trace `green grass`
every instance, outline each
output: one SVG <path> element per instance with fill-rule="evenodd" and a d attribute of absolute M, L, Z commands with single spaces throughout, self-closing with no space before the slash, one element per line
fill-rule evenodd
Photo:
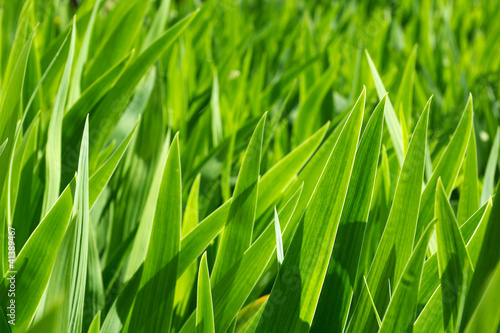
<path fill-rule="evenodd" d="M 369 332 L 499 332 L 500 315 L 500 199 L 498 195 L 500 159 L 500 3 L 493 1 L 420 1 L 401 4 L 367 1 L 316 1 L 84 0 L 80 1 L 0 0 L 0 248 L 3 282 L 0 286 L 0 332 Z"/>

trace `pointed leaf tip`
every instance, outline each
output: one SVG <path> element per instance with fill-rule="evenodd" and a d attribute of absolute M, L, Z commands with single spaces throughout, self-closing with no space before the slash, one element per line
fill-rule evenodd
<path fill-rule="evenodd" d="M 274 209 L 274 216 L 275 216 L 274 220 L 275 224 L 276 242 L 276 247 L 278 263 L 281 265 L 283 263 L 284 257 L 283 246 L 281 232 L 280 224 L 278 214 L 275 206 Z"/>

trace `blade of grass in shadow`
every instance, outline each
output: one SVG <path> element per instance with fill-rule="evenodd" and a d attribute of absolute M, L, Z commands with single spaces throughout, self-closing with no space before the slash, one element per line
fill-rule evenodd
<path fill-rule="evenodd" d="M 427 224 L 432 220 L 434 212 L 435 192 L 438 179 L 440 176 L 448 197 L 450 195 L 459 172 L 468 143 L 472 126 L 473 110 L 472 96 L 470 95 L 459 123 L 455 131 L 439 161 L 435 168 L 431 178 L 427 183 L 423 192 L 422 197 L 416 232 L 415 239 L 419 239 Z"/>
<path fill-rule="evenodd" d="M 442 292 L 439 277 L 439 271 L 436 253 L 427 260 L 424 266 L 424 271 L 421 283 L 419 299 L 419 307 L 423 304 L 423 308 L 414 325 L 415 332 L 426 332 L 444 329 Z M 492 207 L 490 201 L 480 209 L 462 226 L 460 230 L 467 244 L 466 248 L 472 264 L 476 265 L 479 254 L 483 241 Z M 468 228 L 470 224 L 471 227 L 475 225 L 477 228 Z M 471 271 L 472 265 L 468 269 Z M 472 229 L 472 231 L 467 230 Z"/>
<path fill-rule="evenodd" d="M 483 289 L 489 279 L 490 279 L 500 260 L 500 244 L 498 240 L 500 236 L 500 195 L 497 193 L 494 199 L 491 212 L 483 241 L 475 268 L 475 272 L 472 278 L 470 286 L 467 293 L 461 326 L 460 328 L 463 329 L 472 316 L 476 308 L 479 304 Z M 497 183 L 497 191 L 499 187 Z"/>
<path fill-rule="evenodd" d="M 90 160 L 94 160 L 93 156 L 99 153 L 107 139 L 110 132 L 108 128 L 109 124 L 116 124 L 136 86 L 144 75 L 163 52 L 164 53 L 197 16 L 200 10 L 196 11 L 178 22 L 155 41 L 129 65 L 114 86 L 104 97 L 93 112 L 93 117 L 91 120 L 91 137 L 95 138 L 92 143 L 91 155 Z"/>
<path fill-rule="evenodd" d="M 83 91 L 78 99 L 67 111 L 64 115 L 63 123 L 63 127 L 65 130 L 62 134 L 62 141 L 69 144 L 65 147 L 70 147 L 71 140 L 75 138 L 75 134 L 82 126 L 82 121 L 93 109 L 109 91 L 120 77 L 125 69 L 129 64 L 134 54 L 134 49 L 127 56 L 100 76 L 93 84 Z M 67 153 L 67 151 L 63 151 L 63 155 Z"/>
<path fill-rule="evenodd" d="M 143 270 L 143 265 L 141 265 L 130 279 L 126 283 L 119 293 L 109 310 L 105 318 L 100 331 L 107 333 L 116 332 L 121 332 L 125 324 L 130 311 L 133 305 L 141 281 Z"/>
<path fill-rule="evenodd" d="M 497 264 L 496 269 L 492 272 L 491 277 L 485 286 L 484 291 L 481 296 L 481 298 L 465 329 L 465 333 L 481 332 L 486 333 L 492 333 L 497 332 L 500 321 L 500 308 L 498 300 L 498 296 L 500 293 L 500 264 Z"/>
<path fill-rule="evenodd" d="M 426 251 L 430 237 L 434 230 L 434 222 L 431 222 L 418 242 L 402 274 L 401 278 L 396 287 L 385 315 L 379 332 L 404 332 L 412 329 L 418 297 L 418 291 L 424 263 Z"/>
<path fill-rule="evenodd" d="M 314 84 L 310 89 L 307 96 L 301 105 L 298 111 L 293 128 L 292 135 L 295 147 L 297 146 L 316 131 L 320 126 L 315 127 L 321 118 L 318 113 L 322 102 L 327 94 L 336 77 L 334 74 L 338 69 L 334 64 L 328 69 L 322 75 Z"/>
<path fill-rule="evenodd" d="M 487 224 L 491 210 L 491 202 L 489 202 L 476 211 L 460 228 L 460 231 L 464 240 L 468 252 L 472 262 L 472 268 L 477 261 L 477 257 L 483 240 L 485 228 Z M 427 259 L 424 265 L 424 270 L 421 283 L 419 299 L 419 306 L 423 308 L 439 285 L 439 272 L 437 258 L 437 254 L 435 253 Z"/>
<path fill-rule="evenodd" d="M 458 318 L 458 309 L 459 303 L 464 296 L 461 292 L 463 282 L 466 268 L 471 266 L 471 262 L 466 247 L 465 243 L 461 234 L 451 206 L 446 195 L 441 179 L 438 179 L 438 183 L 436 191 L 435 216 L 437 220 L 436 234 L 438 247 L 437 251 L 438 265 L 441 284 L 442 301 L 444 325 L 444 330 L 448 332 L 452 332 L 456 331 L 455 325 Z"/>

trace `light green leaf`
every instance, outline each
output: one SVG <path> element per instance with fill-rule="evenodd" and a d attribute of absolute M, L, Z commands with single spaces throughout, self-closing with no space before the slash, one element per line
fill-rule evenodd
<path fill-rule="evenodd" d="M 14 328 L 14 332 L 24 332 L 30 323 L 34 315 L 35 311 L 49 281 L 58 250 L 69 222 L 73 205 L 73 201 L 69 185 L 63 192 L 52 208 L 36 228 L 17 257 L 12 268 L 5 274 L 3 282 L 1 286 L 1 303 L 4 310 L 8 305 L 9 299 L 7 298 L 8 294 L 9 284 L 7 278 L 13 275 L 16 275 L 16 302 L 24 306 L 16 308 L 16 324 Z M 16 273 L 9 272 L 14 270 Z"/>
<path fill-rule="evenodd" d="M 415 75 L 415 67 L 417 55 L 417 44 L 412 49 L 404 68 L 403 74 L 396 99 L 394 105 L 398 111 L 401 107 L 403 111 L 401 114 L 402 120 L 402 124 L 404 119 L 407 123 L 409 129 L 411 125 L 412 114 L 413 92 L 414 79 Z M 405 133 L 406 129 L 402 127 L 403 133 Z"/>
<path fill-rule="evenodd" d="M 321 143 L 329 126 L 327 123 L 320 129 L 277 163 L 261 177 L 259 184 L 259 188 L 257 210 L 257 216 L 259 217 L 273 206 L 281 195 L 283 191 L 313 154 Z"/>
<path fill-rule="evenodd" d="M 92 208 L 116 169 L 126 150 L 132 138 L 135 133 L 140 121 L 140 116 L 134 127 L 116 150 L 112 154 L 96 171 L 90 178 L 90 185 L 89 187 L 90 191 L 89 196 L 90 208 Z"/>
<path fill-rule="evenodd" d="M 476 212 L 479 207 L 479 198 L 477 160 L 476 143 L 474 126 L 472 126 L 464 164 L 464 180 L 460 189 L 460 197 L 457 216 L 458 224 L 461 225 L 471 216 Z"/>
<path fill-rule="evenodd" d="M 42 212 L 42 216 L 45 215 L 58 197 L 61 179 L 61 144 L 63 117 L 65 110 L 73 62 L 76 39 L 76 31 L 75 20 L 73 20 L 73 25 L 71 35 L 71 39 L 68 56 L 58 91 L 53 104 L 49 125 L 47 137 L 47 142 L 45 154 L 46 166 L 45 180 L 46 184 Z"/>
<path fill-rule="evenodd" d="M 99 311 L 95 316 L 89 328 L 88 333 L 99 333 L 100 331 L 100 316 L 101 312 Z"/>
<path fill-rule="evenodd" d="M 128 12 L 123 12 L 121 17 L 116 16 L 116 26 L 107 25 L 108 29 L 98 50 L 95 50 L 96 54 L 88 63 L 85 73 L 85 78 L 84 82 L 91 83 L 95 81 L 98 77 L 115 63 L 118 59 L 122 59 L 125 54 L 129 52 L 140 29 L 139 28 L 143 23 L 145 13 L 150 1 L 148 0 L 127 1 L 134 3 L 128 7 Z"/>
<path fill-rule="evenodd" d="M 481 195 L 481 205 L 485 203 L 493 193 L 495 179 L 495 175 L 497 167 L 497 164 L 499 160 L 500 146 L 500 128 L 498 128 L 491 150 L 486 167 L 484 176 L 483 187 Z"/>
<path fill-rule="evenodd" d="M 84 67 L 87 62 L 89 51 L 91 39 L 93 33 L 94 25 L 98 11 L 100 8 L 102 0 L 97 0 L 94 5 L 89 22 L 87 26 L 83 40 L 79 50 L 77 60 L 74 67 L 69 88 L 68 102 L 68 106 L 71 107 L 77 100 L 81 94 L 81 84 L 83 71 Z"/>
<path fill-rule="evenodd" d="M 401 127 L 394 109 L 389 97 L 388 96 L 385 108 L 385 118 L 388 130 L 392 139 L 397 158 L 400 165 L 402 165 L 405 157 L 403 146 L 405 145 L 403 143 Z M 387 93 L 383 83 L 369 54 L 367 50 L 365 51 L 368 61 L 377 92 L 379 98 L 382 99 Z"/>
<path fill-rule="evenodd" d="M 76 181 L 75 200 L 73 208 L 73 215 L 75 218 L 75 231 L 73 235 L 72 249 L 70 281 L 69 306 L 69 330 L 72 332 L 79 332 L 82 330 L 86 283 L 88 264 L 89 240 L 90 221 L 89 220 L 89 182 L 88 159 L 89 139 L 88 116 L 87 118 L 81 143 L 77 177 Z"/>
<path fill-rule="evenodd" d="M 0 145 L 0 155 L 2 154 L 5 148 L 8 143 L 8 138 L 3 142 L 4 143 Z"/>
<path fill-rule="evenodd" d="M 254 332 L 257 326 L 259 320 L 264 308 L 266 302 L 268 298 L 268 295 L 265 295 L 254 301 L 246 306 L 238 313 L 238 317 L 235 329 L 235 332 L 240 333 L 249 333 Z"/>
<path fill-rule="evenodd" d="M 274 211 L 274 220 L 276 239 L 277 259 L 279 264 L 281 265 L 283 263 L 284 257 L 283 244 L 282 240 L 282 236 L 278 214 L 275 206 Z"/>
<path fill-rule="evenodd" d="M 144 50 L 151 45 L 151 43 L 155 41 L 161 34 L 164 30 L 167 21 L 169 16 L 170 0 L 162 0 L 159 7 L 148 31 L 142 46 L 142 50 Z"/>
<path fill-rule="evenodd" d="M 19 104 L 21 100 L 21 92 L 23 88 L 25 74 L 29 55 L 33 41 L 35 28 L 27 38 L 22 49 L 19 54 L 10 54 L 16 61 L 11 76 L 4 76 L 3 83 L 6 88 L 3 88 L 1 93 L 2 95 L 0 103 L 0 142 L 6 142 L 7 139 L 13 143 L 5 145 L 3 153 L 0 156 L 0 192 L 4 188 L 4 184 L 9 165 L 9 161 L 15 140 L 15 134 L 17 126 L 17 122 L 19 113 Z M 19 31 L 16 34 L 16 38 L 22 38 L 24 42 L 24 33 Z M 32 2 L 27 1 L 26 6 Z M 17 34 L 23 34 L 19 37 Z"/>
<path fill-rule="evenodd" d="M 221 116 L 220 108 L 219 95 L 219 82 L 216 68 L 213 68 L 213 77 L 212 92 L 210 106 L 211 106 L 212 132 L 213 145 L 217 146 L 223 138 L 223 132 Z"/>
<path fill-rule="evenodd" d="M 178 272 L 179 276 L 185 271 L 198 256 L 202 254 L 204 250 L 220 232 L 224 228 L 230 209 L 232 198 L 218 208 L 206 218 L 196 227 L 190 232 L 182 238 L 181 244 L 181 248 Z"/>
<path fill-rule="evenodd" d="M 198 279 L 197 305 L 196 310 L 196 332 L 203 333 L 210 333 L 215 332 L 214 319 L 210 279 L 209 274 L 207 261 L 206 252 L 205 252 L 202 257 L 199 270 Z"/>
<path fill-rule="evenodd" d="M 268 207 L 273 207 L 267 203 L 270 198 L 277 198 L 276 192 L 281 192 L 288 184 L 313 152 L 323 137 L 326 127 L 320 130 L 279 162 L 262 177 L 259 182 L 259 193 L 257 205 L 257 214 L 262 215 Z M 182 239 L 179 267 L 178 272 L 183 273 L 195 258 L 202 254 L 203 251 L 225 226 L 232 198 L 218 208 Z M 309 197 L 314 188 L 315 182 L 319 176 L 321 171 L 319 168 L 324 166 L 328 157 L 326 154 L 326 149 L 332 149 L 341 127 L 335 135 L 331 136 L 320 149 L 321 153 L 318 152 L 305 167 L 304 172 L 298 179 L 302 181 L 308 180 Z M 295 192 L 303 186 L 299 184 L 299 186 L 288 186 L 283 197 L 289 198 L 294 196 L 294 192 L 289 191 L 293 189 Z M 295 215 L 294 219 L 299 220 L 308 199 L 302 199 L 298 217 Z"/>
<path fill-rule="evenodd" d="M 480 208 L 460 227 L 460 231 L 464 240 L 467 245 L 467 248 L 473 267 L 477 261 L 477 257 L 483 240 L 485 227 L 487 225 L 489 216 L 491 209 L 491 203 L 487 203 Z M 439 271 L 437 259 L 437 252 L 427 259 L 424 265 L 424 270 L 421 283 L 419 299 L 419 306 L 425 306 L 439 285 Z"/>
<path fill-rule="evenodd" d="M 183 319 L 190 304 L 191 294 L 193 286 L 196 281 L 198 266 L 196 261 L 190 260 L 191 264 L 181 276 L 178 269 L 178 278 L 176 284 L 175 294 L 174 299 L 175 317 L 179 317 L 179 321 Z M 197 226 L 199 210 L 198 203 L 199 199 L 200 175 L 198 175 L 191 188 L 185 208 L 184 213 L 182 227 L 182 237 L 186 236 L 187 234 Z M 181 241 L 181 251 L 182 249 L 182 239 Z"/>
<path fill-rule="evenodd" d="M 95 321 L 95 316 L 99 315 L 100 311 L 104 308 L 105 302 L 104 285 L 103 280 L 101 263 L 96 239 L 96 235 L 92 225 L 89 222 L 89 244 L 87 270 L 87 278 L 85 292 L 85 297 L 83 317 L 83 331 L 88 330 L 90 331 L 93 323 L 89 320 L 93 318 Z M 99 319 L 97 324 L 93 324 L 98 328 L 93 328 L 98 330 L 100 324 Z"/>
<path fill-rule="evenodd" d="M 140 332 L 169 331 L 172 320 L 174 295 L 179 257 L 181 232 L 182 199 L 180 155 L 179 146 L 179 137 L 177 133 L 173 140 L 165 165 L 157 200 L 153 223 L 140 286 L 130 318 L 129 332 Z"/>

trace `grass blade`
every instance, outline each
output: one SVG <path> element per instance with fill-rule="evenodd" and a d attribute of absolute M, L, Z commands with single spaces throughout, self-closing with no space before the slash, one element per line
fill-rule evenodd
<path fill-rule="evenodd" d="M 442 182 L 438 179 L 435 208 L 435 217 L 437 220 L 437 225 L 436 232 L 438 249 L 437 253 L 439 273 L 440 273 L 444 326 L 444 330 L 448 332 L 452 332 L 456 331 L 455 325 L 458 318 L 458 308 L 460 300 L 465 296 L 460 293 L 467 267 L 471 267 L 471 262 L 467 250 L 452 209 L 448 201 Z"/>
<path fill-rule="evenodd" d="M 460 189 L 460 197 L 457 216 L 458 224 L 461 225 L 471 216 L 476 212 L 479 207 L 479 198 L 477 160 L 476 141 L 475 136 L 474 125 L 471 129 L 470 137 L 468 145 L 464 165 L 464 180 Z"/>
<path fill-rule="evenodd" d="M 438 179 L 440 176 L 448 197 L 450 195 L 459 172 L 468 143 L 472 126 L 473 110 L 472 96 L 470 95 L 459 123 L 442 156 L 434 170 L 431 179 L 427 183 L 422 194 L 421 207 L 419 215 L 415 239 L 419 239 L 426 226 L 432 220 L 434 212 L 435 192 Z"/>
<path fill-rule="evenodd" d="M 238 177 L 232 200 L 227 222 L 224 230 L 221 236 L 217 257 L 214 266 L 212 278 L 215 285 L 218 281 L 219 277 L 223 276 L 227 271 L 243 254 L 251 244 L 256 211 L 262 145 L 264 136 L 264 127 L 266 119 L 266 114 L 264 114 L 257 126 L 253 134 L 244 156 Z"/>
<path fill-rule="evenodd" d="M 419 286 L 427 247 L 431 236 L 434 230 L 434 224 L 431 222 L 417 244 L 395 289 L 394 294 L 391 300 L 383 320 L 380 332 L 401 332 L 411 330 L 415 317 L 415 311 L 417 303 Z"/>
<path fill-rule="evenodd" d="M 71 40 L 69 48 L 69 52 L 61 81 L 54 103 L 51 114 L 47 137 L 46 158 L 46 173 L 45 177 L 46 183 L 46 189 L 44 193 L 44 199 L 42 215 L 45 215 L 58 197 L 61 179 L 61 146 L 62 128 L 63 120 L 70 81 L 70 77 L 73 64 L 74 52 L 76 40 L 76 28 L 74 19 L 71 35 Z"/>
<path fill-rule="evenodd" d="M 394 108 L 391 102 L 388 96 L 385 108 L 385 118 L 388 130 L 392 139 L 397 158 L 401 166 L 404 161 L 404 153 L 402 133 L 401 126 L 396 115 Z M 387 93 L 387 92 L 379 75 L 372 60 L 367 51 L 365 51 L 368 61 L 370 68 L 375 84 L 379 98 L 382 99 Z"/>
<path fill-rule="evenodd" d="M 377 106 L 370 119 L 364 132 L 357 150 L 351 178 L 338 229 L 336 239 L 319 300 L 311 330 L 312 332 L 319 331 L 328 326 L 334 331 L 343 331 L 353 292 L 358 275 L 357 270 L 374 187 L 382 135 L 384 116 L 384 109 L 386 101 L 385 96 Z"/>
<path fill-rule="evenodd" d="M 497 164 L 499 160 L 500 148 L 500 128 L 498 128 L 491 150 L 486 167 L 483 184 L 483 187 L 481 197 L 481 204 L 485 203 L 493 193 L 494 187 L 496 168 L 497 170 Z"/>
<path fill-rule="evenodd" d="M 417 124 L 401 169 L 392 205 L 387 222 L 370 268 L 367 278 L 379 315 L 384 316 L 386 308 L 389 303 L 390 297 L 387 287 L 386 280 L 393 285 L 399 280 L 406 264 L 412 253 L 419 208 L 420 208 L 421 190 L 423 180 L 425 148 L 430 100 L 429 100 Z M 363 289 L 352 315 L 348 332 L 355 332 L 376 329 L 376 321 L 365 289 Z"/>
<path fill-rule="evenodd" d="M 298 227 L 286 256 L 259 323 L 259 330 L 268 331 L 284 330 L 289 331 L 308 331 L 312 321 L 327 268 L 347 190 L 359 137 L 365 102 L 365 88 L 361 94 L 348 119 L 330 156 L 336 156 L 329 159 L 306 211 L 303 223 Z M 291 284 L 288 279 L 283 279 L 283 274 L 296 276 L 300 282 L 300 289 L 295 283 Z M 276 297 L 282 298 L 287 297 L 287 302 L 277 307 L 269 304 L 276 304 Z M 310 260 L 301 260 L 301 258 L 310 258 Z"/>
<path fill-rule="evenodd" d="M 180 247 L 181 229 L 182 201 L 180 156 L 178 133 L 174 138 L 166 161 L 159 192 L 148 249 L 144 265 L 144 270 L 128 328 L 128 332 L 142 332 L 169 331 L 172 320 L 174 295 L 176 281 Z"/>
<path fill-rule="evenodd" d="M 69 185 L 63 192 L 52 208 L 40 223 L 28 240 L 16 259 L 12 271 L 17 271 L 16 276 L 16 302 L 24 305 L 16 309 L 16 325 L 12 327 L 14 332 L 24 332 L 30 323 L 35 313 L 35 311 L 49 281 L 56 257 L 59 248 L 70 219 L 73 206 L 73 201 Z M 8 270 L 1 286 L 1 301 L 3 309 L 7 308 L 9 300 L 7 297 L 10 283 L 5 279 L 12 275 Z"/>
<path fill-rule="evenodd" d="M 210 280 L 207 261 L 206 252 L 205 252 L 202 257 L 199 270 L 198 279 L 197 307 L 196 310 L 196 332 L 211 333 L 215 332 L 214 319 L 214 315 L 213 310 L 211 289 Z"/>

